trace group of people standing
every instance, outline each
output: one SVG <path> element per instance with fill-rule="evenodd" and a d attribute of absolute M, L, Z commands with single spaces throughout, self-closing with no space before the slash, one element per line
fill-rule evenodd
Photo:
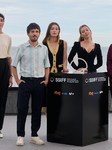
<path fill-rule="evenodd" d="M 38 41 L 39 35 L 40 37 L 41 30 L 39 25 L 35 23 L 30 23 L 27 27 L 27 33 L 29 40 L 25 43 L 21 44 L 17 49 L 13 60 L 11 58 L 11 38 L 2 31 L 5 19 L 3 14 L 0 14 L 0 135 L 1 139 L 3 136 L 2 132 L 5 109 L 7 97 L 8 87 L 11 87 L 13 83 L 12 80 L 13 75 L 18 86 L 17 111 L 17 136 L 18 136 L 17 140 L 16 145 L 24 145 L 25 129 L 25 125 L 28 109 L 28 105 L 30 96 L 32 97 L 31 108 L 32 106 L 31 129 L 31 138 L 30 142 L 38 145 L 42 145 L 45 143 L 38 137 L 38 131 L 40 127 L 41 123 L 41 110 L 45 96 L 46 87 L 48 83 L 49 79 L 49 73 L 56 73 L 60 72 L 64 73 L 68 73 L 69 71 L 67 68 L 67 42 L 60 39 L 60 29 L 59 25 L 55 22 L 50 23 L 47 30 L 46 35 L 41 44 Z M 82 25 L 79 29 L 80 37 L 78 42 L 75 42 L 68 57 L 68 62 L 71 63 L 75 55 L 78 54 L 78 57 L 83 58 L 87 62 L 88 66 L 84 71 L 87 72 L 95 72 L 102 64 L 102 54 L 101 50 L 100 45 L 92 42 L 92 33 L 90 29 L 87 25 Z M 85 68 L 85 64 L 80 61 L 77 67 L 74 61 L 71 65 L 76 69 L 80 70 Z M 111 66 L 112 60 L 112 45 L 109 50 L 109 60 L 106 66 Z M 20 74 L 21 78 L 19 79 L 18 75 L 17 68 L 18 63 L 20 63 Z M 112 67 L 108 67 L 109 74 L 112 79 Z M 97 58 L 96 64 L 94 64 L 95 58 Z"/>

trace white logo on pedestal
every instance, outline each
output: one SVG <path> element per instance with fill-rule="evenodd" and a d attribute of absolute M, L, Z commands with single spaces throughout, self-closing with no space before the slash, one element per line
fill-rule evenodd
<path fill-rule="evenodd" d="M 54 82 L 54 78 L 52 76 L 50 79 L 50 82 Z"/>

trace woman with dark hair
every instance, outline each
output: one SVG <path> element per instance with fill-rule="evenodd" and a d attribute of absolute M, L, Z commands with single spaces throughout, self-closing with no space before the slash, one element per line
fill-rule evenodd
<path fill-rule="evenodd" d="M 61 72 L 65 73 L 69 71 L 67 68 L 67 42 L 63 40 L 60 40 L 60 35 L 59 37 L 60 31 L 60 26 L 55 22 L 51 22 L 53 23 L 50 23 L 47 30 L 46 35 L 43 41 L 43 44 L 47 46 L 48 50 L 48 54 L 50 63 L 50 73 L 56 73 Z M 45 100 L 43 106 L 42 111 L 46 111 L 45 112 L 47 116 L 46 107 L 46 102 Z"/>
<path fill-rule="evenodd" d="M 90 29 L 87 25 L 82 25 L 79 29 L 80 36 L 79 38 L 79 42 L 75 42 L 69 55 L 68 59 L 69 63 L 71 63 L 75 55 L 78 54 L 78 58 L 82 58 L 83 59 L 87 62 L 88 68 L 83 71 L 90 72 L 96 72 L 97 69 L 101 66 L 102 66 L 102 55 L 100 45 L 92 42 L 92 33 Z M 76 67 L 75 63 L 72 63 L 73 68 L 80 71 L 81 70 L 85 68 L 85 63 L 83 61 L 79 61 L 78 67 L 77 65 Z M 98 58 L 96 59 L 97 61 L 95 65 L 95 58 Z"/>
<path fill-rule="evenodd" d="M 4 116 L 6 104 L 7 99 L 8 87 L 8 86 L 11 87 L 13 83 L 12 82 L 12 77 L 11 62 L 12 62 L 11 55 L 11 39 L 8 34 L 3 33 L 2 29 L 4 25 L 5 17 L 0 12 L 0 138 L 4 137 L 3 136 L 3 135 L 1 131 L 3 127 Z"/>
<path fill-rule="evenodd" d="M 51 73 L 64 72 L 68 72 L 67 65 L 67 42 L 59 39 L 60 29 L 59 25 L 55 22 L 51 22 L 53 23 L 50 23 L 47 30 L 46 35 L 43 41 L 43 44 L 47 46 L 48 48 L 48 52 L 51 68 L 50 66 L 50 71 Z"/>

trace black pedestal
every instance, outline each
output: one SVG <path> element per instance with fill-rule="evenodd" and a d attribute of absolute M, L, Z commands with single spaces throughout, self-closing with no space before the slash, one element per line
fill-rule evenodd
<path fill-rule="evenodd" d="M 79 74 L 63 74 L 59 73 L 57 74 L 51 74 L 49 79 L 48 92 L 48 107 L 47 128 L 47 139 L 49 142 L 53 142 L 73 145 L 82 146 L 91 144 L 107 140 L 108 138 L 108 86 L 107 73 L 101 73 Z"/>

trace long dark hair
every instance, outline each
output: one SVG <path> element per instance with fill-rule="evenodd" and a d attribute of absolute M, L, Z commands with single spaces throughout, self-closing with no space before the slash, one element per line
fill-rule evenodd
<path fill-rule="evenodd" d="M 50 23 L 47 29 L 46 35 L 42 42 L 42 43 L 46 43 L 48 39 L 49 41 L 50 38 L 50 32 L 51 28 L 53 25 L 57 25 L 59 29 L 59 33 L 60 33 L 60 26 L 55 22 L 51 22 L 53 23 Z M 59 39 L 59 35 L 57 37 L 57 42 Z"/>

